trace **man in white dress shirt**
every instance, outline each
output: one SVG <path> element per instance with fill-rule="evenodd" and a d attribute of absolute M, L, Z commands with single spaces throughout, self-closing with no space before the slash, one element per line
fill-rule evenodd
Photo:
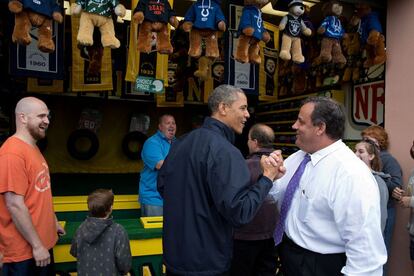
<path fill-rule="evenodd" d="M 279 248 L 282 265 L 283 275 L 291 276 L 308 275 L 320 276 L 353 275 L 382 276 L 382 267 L 387 258 L 380 222 L 380 203 L 378 187 L 370 171 L 341 140 L 344 132 L 345 117 L 342 108 L 333 100 L 323 97 L 312 97 L 306 99 L 300 110 L 297 120 L 292 127 L 296 132 L 296 145 L 301 149 L 289 157 L 285 162 L 286 172 L 285 176 L 275 182 L 273 194 L 278 202 L 279 209 L 282 203 L 287 185 L 306 154 L 310 154 L 310 160 L 307 164 L 295 192 L 283 226 L 284 232 L 283 239 Z"/>

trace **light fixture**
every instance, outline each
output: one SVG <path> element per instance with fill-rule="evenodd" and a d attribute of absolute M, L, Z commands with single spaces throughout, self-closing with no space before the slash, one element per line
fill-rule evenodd
<path fill-rule="evenodd" d="M 273 9 L 271 4 L 270 2 L 267 4 L 261 9 L 263 13 L 273 15 L 282 17 L 288 14 L 289 13 L 285 11 L 275 10 Z M 310 8 L 316 4 L 320 2 L 320 0 L 311 0 L 307 1 L 303 1 L 304 5 L 308 6 Z"/>
<path fill-rule="evenodd" d="M 263 13 L 273 15 L 282 17 L 288 14 L 287 12 L 278 10 L 274 10 L 272 7 L 271 3 L 270 2 L 264 6 L 261 10 Z"/>

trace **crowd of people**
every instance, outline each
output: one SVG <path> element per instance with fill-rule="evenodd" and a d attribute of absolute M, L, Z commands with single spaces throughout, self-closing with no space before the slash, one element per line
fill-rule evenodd
<path fill-rule="evenodd" d="M 167 275 L 275 275 L 277 257 L 281 262 L 282 275 L 357 275 L 378 276 L 387 274 L 386 264 L 395 222 L 395 204 L 414 209 L 414 173 L 410 177 L 407 190 L 403 188 L 402 171 L 396 159 L 387 151 L 389 143 L 387 132 L 381 126 L 370 126 L 361 132 L 361 141 L 355 145 L 355 153 L 342 140 L 345 129 L 345 114 L 342 106 L 332 99 L 324 97 L 310 97 L 304 100 L 296 120 L 292 127 L 296 134 L 296 144 L 299 150 L 284 160 L 281 150 L 274 150 L 275 135 L 273 129 L 264 124 L 255 124 L 249 130 L 247 143 L 249 154 L 246 159 L 234 145 L 235 134 L 241 134 L 249 117 L 247 98 L 241 89 L 228 85 L 219 85 L 210 95 L 208 104 L 211 114 L 200 127 L 176 139 L 176 125 L 174 117 L 168 114 L 159 117 L 158 131 L 144 143 L 142 154 L 144 167 L 140 177 L 139 190 L 142 216 L 163 216 L 163 257 Z M 25 97 L 18 102 L 15 111 L 17 132 L 0 147 L 0 263 L 3 275 L 54 275 L 53 250 L 59 235 L 65 234 L 53 210 L 50 176 L 47 163 L 36 145 L 37 141 L 45 137 L 49 122 L 49 111 L 45 103 L 35 97 Z M 99 189 L 90 194 L 87 201 L 89 214 L 74 235 L 70 253 L 77 258 L 78 275 L 125 275 L 131 268 L 131 253 L 127 231 L 111 217 L 114 196 L 111 190 Z M 408 231 L 411 237 L 410 254 L 414 269 L 414 211 L 412 213 Z M 414 143 L 409 152 L 414 160 Z"/>

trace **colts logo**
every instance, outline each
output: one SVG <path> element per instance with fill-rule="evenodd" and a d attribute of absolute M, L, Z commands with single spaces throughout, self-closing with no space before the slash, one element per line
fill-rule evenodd
<path fill-rule="evenodd" d="M 300 31 L 300 26 L 301 28 L 300 22 L 297 20 L 291 20 L 290 24 L 289 25 L 289 29 L 290 33 L 294 36 L 298 36 Z"/>
<path fill-rule="evenodd" d="M 202 5 L 201 8 L 201 17 L 202 15 L 201 21 L 205 22 L 206 20 L 207 22 L 209 16 L 210 10 L 209 12 L 210 7 L 208 6 L 206 6 Z"/>
<path fill-rule="evenodd" d="M 335 33 L 340 33 L 342 29 L 342 26 L 340 20 L 336 18 L 334 18 L 333 27 Z"/>
<path fill-rule="evenodd" d="M 46 163 L 42 163 L 44 169 L 41 170 L 36 177 L 35 182 L 35 189 L 40 192 L 44 192 L 50 189 L 50 180 L 49 171 L 48 167 Z"/>

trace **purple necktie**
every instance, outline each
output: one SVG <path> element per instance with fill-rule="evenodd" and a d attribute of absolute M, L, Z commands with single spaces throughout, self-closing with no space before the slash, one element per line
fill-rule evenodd
<path fill-rule="evenodd" d="M 274 240 L 276 246 L 281 242 L 283 236 L 286 217 L 290 207 L 292 200 L 294 194 L 298 186 L 307 164 L 310 160 L 310 157 L 307 153 L 297 169 L 292 177 L 289 182 L 286 189 L 281 207 L 279 219 L 274 233 Z"/>

